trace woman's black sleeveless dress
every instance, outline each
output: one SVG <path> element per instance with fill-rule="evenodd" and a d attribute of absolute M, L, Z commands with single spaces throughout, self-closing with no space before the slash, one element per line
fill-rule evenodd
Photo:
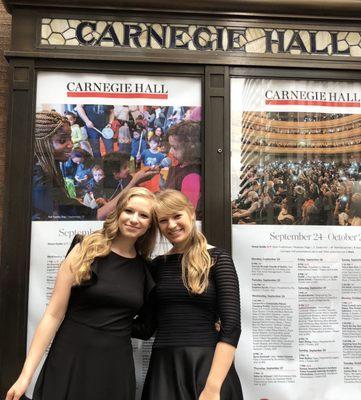
<path fill-rule="evenodd" d="M 139 257 L 129 259 L 112 252 L 107 256 L 96 260 L 92 265 L 92 278 L 81 285 L 73 287 L 66 315 L 55 337 L 36 384 L 32 400 L 102 400 L 106 399 L 127 400 L 135 400 L 135 373 L 130 335 L 133 318 L 142 306 L 145 298 L 154 285 L 145 262 Z"/>
<path fill-rule="evenodd" d="M 204 388 L 211 366 L 216 345 L 221 341 L 236 347 L 240 336 L 240 307 L 238 279 L 232 259 L 227 252 L 217 248 L 211 248 L 209 252 L 214 261 L 209 278 L 209 285 L 206 291 L 201 295 L 190 294 L 182 282 L 181 255 L 175 254 L 157 257 L 152 263 L 151 271 L 156 283 L 155 289 L 151 295 L 152 301 L 145 307 L 133 326 L 132 336 L 145 339 L 156 331 L 149 367 L 142 394 L 142 400 L 197 400 Z M 220 400 L 243 400 L 241 384 L 234 366 L 232 365 L 221 388 Z M 215 328 L 215 322 L 221 320 L 221 329 L 219 333 Z"/>

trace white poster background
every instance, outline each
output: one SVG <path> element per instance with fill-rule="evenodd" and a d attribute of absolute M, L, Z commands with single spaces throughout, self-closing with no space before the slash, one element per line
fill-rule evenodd
<path fill-rule="evenodd" d="M 36 102 L 38 111 L 45 104 L 93 104 L 116 105 L 148 105 L 171 106 L 201 106 L 201 80 L 197 78 L 181 77 L 146 76 L 89 74 L 65 73 L 39 72 L 37 76 L 37 93 Z M 91 84 L 92 96 L 70 97 L 68 87 L 74 92 L 76 87 L 86 89 L 85 83 Z M 78 95 L 90 92 L 83 89 L 83 91 L 77 90 Z M 94 84 L 97 84 L 105 90 L 98 90 Z M 167 98 L 157 98 L 164 92 Z M 145 95 L 149 97 L 141 97 Z"/>
<path fill-rule="evenodd" d="M 231 82 L 231 111 L 238 110 L 246 111 L 301 112 L 326 113 L 361 114 L 361 84 L 357 82 L 340 82 L 318 81 L 292 80 L 270 79 L 242 79 L 234 78 Z M 284 102 L 278 105 L 276 101 Z"/>
<path fill-rule="evenodd" d="M 359 227 L 284 226 L 278 225 L 233 225 L 233 257 L 240 281 L 241 299 L 242 333 L 236 355 L 236 367 L 241 380 L 245 400 L 359 400 L 361 395 L 361 338 L 357 334 L 361 329 L 361 294 L 360 290 L 361 268 L 361 235 Z M 359 279 L 347 293 L 342 290 L 342 283 L 353 281 L 354 267 L 358 269 L 357 274 Z M 310 327 L 303 333 L 299 333 L 300 318 L 303 325 L 312 324 L 315 330 L 324 330 L 314 333 Z M 343 333 L 343 323 L 353 324 L 353 329 Z M 355 240 L 345 241 L 346 234 Z M 322 319 L 330 319 L 331 314 L 333 320 L 332 324 Z M 349 317 L 353 313 L 352 323 Z"/>
<path fill-rule="evenodd" d="M 245 400 L 357 400 L 361 398 L 361 238 L 360 227 L 323 226 L 239 225 L 233 224 L 232 229 L 232 240 L 233 256 L 240 281 L 242 326 L 242 333 L 236 356 L 236 367 L 242 383 Z M 239 182 L 240 168 L 247 164 L 249 158 L 258 159 L 256 154 L 246 156 L 241 152 L 242 124 L 242 112 L 307 112 L 353 114 L 361 114 L 361 84 L 355 83 L 287 80 L 245 79 L 233 78 L 231 82 L 231 195 L 234 200 L 240 191 Z M 307 92 L 314 92 L 310 95 L 336 101 L 312 104 L 285 101 L 284 104 L 266 104 L 267 97 L 274 96 L 276 92 L 278 97 L 298 98 L 307 96 Z M 324 332 L 315 332 L 307 328 L 307 317 L 312 325 Z M 300 308 L 305 327 L 300 330 Z M 287 235 L 280 241 L 273 238 L 278 235 Z M 312 310 L 317 310 L 313 316 Z"/>
<path fill-rule="evenodd" d="M 93 74 L 39 72 L 37 76 L 37 96 L 36 111 L 50 109 L 49 105 L 78 104 L 92 104 L 129 105 L 190 106 L 201 106 L 201 80 L 197 78 L 142 76 L 128 76 Z M 102 221 L 32 221 L 29 287 L 27 347 L 29 349 L 33 335 L 49 301 L 55 281 L 58 268 L 68 249 L 73 238 L 76 233 L 86 234 L 102 227 Z M 123 88 L 128 84 L 127 94 L 132 93 L 133 97 L 122 97 L 121 91 L 117 93 L 117 97 L 110 97 L 98 95 L 94 97 L 67 97 L 67 83 L 82 84 L 86 82 L 108 84 L 123 84 L 118 88 Z M 134 339 L 133 344 L 137 383 L 137 399 L 139 399 L 147 367 L 151 346 L 151 341 L 143 343 Z M 36 380 L 45 357 L 43 357 L 43 361 L 35 373 L 31 384 L 25 395 L 31 398 Z M 161 254 L 168 250 L 168 245 L 163 241 L 158 244 L 155 254 Z M 166 92 L 168 98 L 160 99 L 151 97 L 152 90 Z M 135 84 L 141 93 L 137 98 L 136 90 L 128 90 L 129 88 L 136 89 Z M 150 96 L 145 97 L 144 93 Z"/>

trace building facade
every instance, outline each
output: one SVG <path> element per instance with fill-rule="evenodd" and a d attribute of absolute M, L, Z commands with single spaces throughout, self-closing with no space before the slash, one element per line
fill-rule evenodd
<path fill-rule="evenodd" d="M 238 356 L 237 366 L 250 399 L 267 398 L 289 399 L 293 390 L 306 396 L 315 389 L 320 399 L 351 399 L 360 392 L 361 372 L 354 335 L 358 328 L 347 324 L 353 309 L 359 307 L 356 294 L 358 278 L 346 273 L 359 266 L 357 226 L 360 220 L 361 142 L 361 41 L 360 6 L 355 2 L 294 1 L 272 2 L 258 0 L 240 1 L 138 1 L 134 2 L 105 0 L 101 4 L 91 0 L 66 1 L 59 5 L 43 1 L 6 0 L 4 4 L 12 19 L 12 43 L 5 53 L 10 73 L 7 129 L 2 128 L 7 155 L 0 289 L 1 301 L 0 326 L 6 326 L 0 336 L 1 396 L 17 375 L 24 360 L 27 344 L 50 293 L 58 263 L 76 232 L 86 233 L 98 228 L 100 222 L 86 217 L 90 213 L 64 211 L 65 201 L 60 192 L 91 209 L 88 186 L 75 183 L 70 151 L 58 162 L 53 144 L 44 151 L 41 133 L 35 130 L 36 114 L 56 112 L 68 116 L 83 134 L 81 141 L 93 158 L 93 166 L 102 162 L 108 153 L 126 152 L 130 159 L 131 174 L 145 167 L 158 165 L 160 173 L 144 186 L 155 191 L 167 186 L 184 191 L 195 204 L 198 220 L 211 243 L 232 251 L 241 282 L 243 309 L 245 320 L 242 346 L 247 357 Z M 197 132 L 183 138 L 182 158 L 166 134 L 182 123 L 196 125 Z M 62 187 L 53 187 L 45 194 L 35 186 L 42 174 L 54 167 L 54 177 L 60 179 Z M 158 128 L 159 136 L 156 160 L 148 160 L 145 152 Z M 10 17 L 3 13 L 5 23 L 1 28 L 5 50 L 9 39 Z M 335 346 L 340 353 L 325 360 L 318 352 L 321 344 L 328 355 Z M 331 381 L 333 393 L 344 393 L 349 397 L 327 397 L 327 386 Z M 315 323 L 323 318 L 334 322 L 322 328 Z M 326 273 L 322 263 L 338 266 Z M 348 308 L 344 298 L 348 296 L 356 302 Z M 139 350 L 139 380 L 141 375 L 142 354 Z M 283 374 L 281 360 L 290 368 Z M 39 164 L 40 150 L 47 161 Z M 124 137 L 124 125 L 130 129 L 130 135 Z M 348 249 L 341 249 L 343 242 L 352 243 Z M 324 378 L 324 384 L 316 385 L 318 377 Z M 305 356 L 316 349 L 317 357 Z M 278 295 L 288 300 L 273 301 Z M 316 273 L 310 277 L 306 266 Z M 343 250 L 352 255 L 343 258 Z M 328 301 L 326 309 L 319 304 Z"/>

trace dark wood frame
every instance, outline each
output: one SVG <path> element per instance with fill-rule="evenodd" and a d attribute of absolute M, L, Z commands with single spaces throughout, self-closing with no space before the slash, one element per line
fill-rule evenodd
<path fill-rule="evenodd" d="M 312 59 L 306 63 L 307 68 L 300 68 L 300 60 L 288 57 L 245 57 L 240 60 L 220 59 L 218 66 L 214 60 L 207 62 L 207 56 L 197 63 L 189 55 L 181 60 L 169 60 L 169 52 L 159 56 L 135 54 L 125 57 L 118 53 L 97 49 L 96 59 L 92 58 L 96 52 L 71 49 L 39 48 L 36 42 L 36 18 L 42 15 L 60 15 L 45 9 L 36 10 L 20 6 L 26 2 L 8 1 L 14 8 L 13 42 L 12 49 L 7 55 L 10 66 L 10 85 L 7 154 L 8 168 L 4 209 L 2 253 L 2 263 L 0 273 L 0 397 L 4 396 L 6 390 L 18 375 L 25 357 L 26 345 L 28 288 L 31 225 L 31 188 L 33 153 L 33 130 L 37 71 L 79 71 L 108 73 L 157 74 L 181 76 L 201 76 L 203 81 L 204 127 L 203 144 L 204 229 L 210 243 L 231 250 L 230 180 L 230 77 L 237 76 L 272 78 L 342 80 L 359 80 L 361 76 L 361 60 L 324 60 Z M 163 14 L 156 19 L 169 21 L 175 14 Z M 18 145 L 24 141 L 24 136 L 30 141 L 28 146 Z M 153 14 L 142 14 L 142 18 L 155 18 Z M 40 0 L 37 5 L 45 6 Z M 348 20 L 347 25 L 355 26 Z M 298 21 L 300 25 L 308 21 Z M 182 18 L 189 19 L 184 13 Z"/>
<path fill-rule="evenodd" d="M 180 50 L 123 49 L 86 46 L 66 46 L 44 45 L 40 44 L 40 23 L 42 17 L 63 18 L 69 18 L 69 10 L 52 12 L 43 8 L 36 9 L 20 8 L 14 10 L 13 30 L 22 32 L 22 35 L 15 35 L 12 39 L 12 50 L 5 53 L 10 57 L 70 59 L 90 59 L 100 61 L 123 61 L 167 63 L 172 56 L 172 64 L 222 65 L 229 66 L 266 66 L 282 67 L 286 66 L 298 68 L 301 62 L 307 61 L 308 68 L 323 69 L 359 69 L 361 64 L 361 57 L 347 57 L 310 55 L 268 54 L 246 54 L 235 52 L 225 52 L 221 55 L 214 52 L 207 52 Z M 303 27 L 312 30 L 322 30 L 345 31 L 343 30 L 361 32 L 360 22 L 356 19 L 350 20 L 344 19 L 341 26 L 331 19 L 324 18 L 321 25 L 314 20 L 274 18 L 265 20 L 255 16 L 248 16 L 240 19 L 235 16 L 225 18 L 221 15 L 211 18 L 200 15 L 190 16 L 186 14 L 175 15 L 152 11 L 147 13 L 137 14 L 128 10 L 121 11 L 117 10 L 110 16 L 104 16 L 104 11 L 94 10 L 90 19 L 88 13 L 78 9 L 75 16 L 80 19 L 118 21 L 116 20 L 134 22 L 145 21 L 155 23 L 195 24 L 204 25 L 210 24 L 231 27 L 236 25 L 241 26 L 258 27 L 260 26 L 299 29 Z"/>
<path fill-rule="evenodd" d="M 178 13 L 208 15 L 239 16 L 255 15 L 260 16 L 273 17 L 278 16 L 298 18 L 313 18 L 317 19 L 326 17 L 338 19 L 341 18 L 347 18 L 352 20 L 359 19 L 360 3 L 350 0 L 346 0 L 342 2 L 330 2 L 326 0 L 283 0 L 276 3 L 274 9 L 272 9 L 273 4 L 268 0 L 224 0 L 221 2 L 218 0 L 184 0 L 181 2 L 175 2 L 171 0 L 103 0 L 102 5 L 102 10 L 109 13 L 116 11 L 126 11 L 131 9 L 139 13 L 151 11 L 165 13 Z M 3 0 L 7 10 L 11 12 L 17 8 L 25 6 L 33 8 L 46 7 L 50 9 L 59 9 L 58 3 L 50 3 L 46 0 Z M 76 9 L 99 10 L 99 2 L 95 0 L 66 0 L 62 2 L 62 8 L 69 7 Z"/>

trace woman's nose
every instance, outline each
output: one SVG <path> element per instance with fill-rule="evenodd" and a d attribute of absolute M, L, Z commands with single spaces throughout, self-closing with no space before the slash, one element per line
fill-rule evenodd
<path fill-rule="evenodd" d="M 133 213 L 135 214 L 132 214 L 130 219 L 132 223 L 137 223 L 139 219 L 139 217 L 137 213 Z"/>
<path fill-rule="evenodd" d="M 168 223 L 169 228 L 171 229 L 175 227 L 176 225 L 175 221 L 172 219 L 170 219 Z"/>

